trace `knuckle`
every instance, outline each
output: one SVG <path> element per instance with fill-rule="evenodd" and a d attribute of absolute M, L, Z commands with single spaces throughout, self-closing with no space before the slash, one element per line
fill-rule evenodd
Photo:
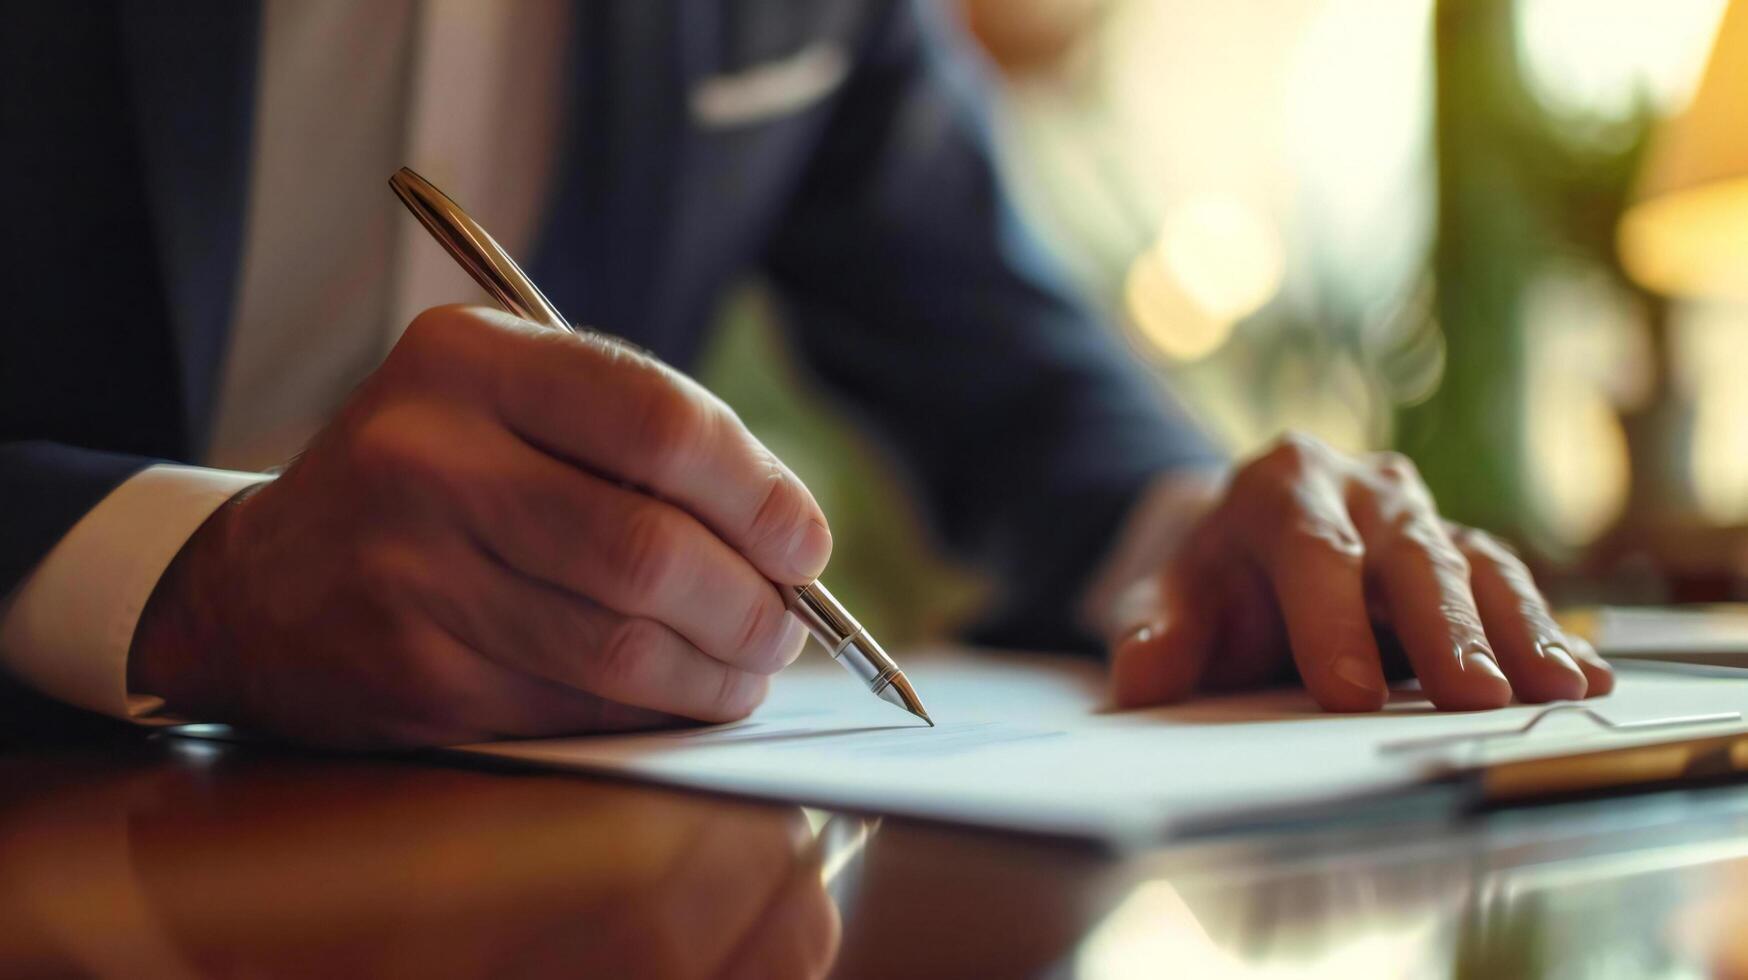
<path fill-rule="evenodd" d="M 1454 628 L 1459 635 L 1473 638 L 1484 643 L 1485 629 L 1474 603 L 1465 596 L 1443 598 L 1438 605 L 1440 617 Z"/>
<path fill-rule="evenodd" d="M 1537 592 L 1533 590 L 1526 593 L 1519 593 L 1517 611 L 1524 621 L 1535 627 L 1537 631 L 1546 635 L 1558 636 L 1562 633 L 1544 598 Z"/>
<path fill-rule="evenodd" d="M 1426 563 L 1442 576 L 1467 580 L 1471 570 L 1468 558 L 1450 539 L 1436 521 L 1415 512 L 1405 512 L 1392 522 L 1391 548 L 1398 556 Z"/>
<path fill-rule="evenodd" d="M 500 342 L 479 353 L 477 370 L 483 373 L 482 386 L 492 404 L 501 407 L 512 417 L 534 417 L 558 412 L 573 413 L 579 387 L 587 391 L 588 377 L 586 373 L 567 369 L 576 352 L 576 338 L 572 334 L 538 328 L 519 320 L 497 324 Z"/>
<path fill-rule="evenodd" d="M 1520 571 L 1527 576 L 1529 570 L 1520 555 L 1509 545 L 1495 536 L 1476 529 L 1461 527 L 1452 532 L 1453 539 L 1467 551 L 1492 562 L 1507 570 Z"/>
<path fill-rule="evenodd" d="M 758 448 L 760 466 L 763 470 L 764 488 L 762 498 L 754 513 L 748 533 L 752 547 L 762 547 L 783 544 L 804 519 L 804 514 L 808 507 L 806 496 L 791 478 L 773 454 L 762 447 Z"/>
<path fill-rule="evenodd" d="M 557 509 L 541 499 L 553 496 L 553 492 L 532 488 L 529 480 L 521 480 L 497 467 L 461 467 L 452 463 L 445 466 L 446 477 L 434 478 L 434 486 L 473 528 L 496 529 L 519 527 L 543 511 L 550 512 Z M 547 527 L 560 526 L 549 520 L 537 520 L 536 526 Z"/>
<path fill-rule="evenodd" d="M 768 686 L 768 678 L 748 674 L 732 668 L 723 669 L 709 708 L 711 719 L 721 721 L 737 721 L 749 716 L 763 699 Z"/>
<path fill-rule="evenodd" d="M 1309 436 L 1295 432 L 1288 432 L 1277 439 L 1272 446 L 1241 469 L 1234 479 L 1233 492 L 1249 497 L 1279 497 L 1282 488 L 1296 484 L 1325 464 L 1328 453 L 1321 443 Z"/>
<path fill-rule="evenodd" d="M 1285 503 L 1289 491 L 1305 474 L 1303 467 L 1293 459 L 1272 452 L 1254 460 L 1242 468 L 1234 477 L 1231 487 L 1231 496 L 1253 507 L 1280 507 Z"/>
<path fill-rule="evenodd" d="M 1335 561 L 1345 565 L 1357 566 L 1363 562 L 1366 551 L 1363 543 L 1354 529 L 1344 524 L 1307 514 L 1300 517 L 1291 524 L 1286 534 L 1293 547 L 1303 554 L 1314 554 L 1325 560 Z"/>
<path fill-rule="evenodd" d="M 347 462 L 351 470 L 368 485 L 377 486 L 400 485 L 428 474 L 437 467 L 438 458 L 430 453 L 417 436 L 418 424 L 407 411 L 391 409 L 366 418 L 353 429 L 346 443 Z"/>
<path fill-rule="evenodd" d="M 661 627 L 651 621 L 637 618 L 624 618 L 608 630 L 595 658 L 594 669 L 590 672 L 598 693 L 608 696 L 618 696 L 635 687 L 643 664 L 660 642 Z"/>
<path fill-rule="evenodd" d="M 1300 467 L 1306 467 L 1322 461 L 1328 456 L 1327 447 L 1319 440 L 1308 434 L 1293 429 L 1278 437 L 1264 458 L 1273 458 L 1283 460 Z"/>
<path fill-rule="evenodd" d="M 772 658 L 759 656 L 771 652 L 774 648 L 773 642 L 785 611 L 780 604 L 762 599 L 750 605 L 743 616 L 737 639 L 737 650 L 740 655 L 737 659 L 747 664 L 749 669 L 774 670 L 780 665 Z"/>
<path fill-rule="evenodd" d="M 719 681 L 711 699 L 710 709 L 714 717 L 730 720 L 736 720 L 750 713 L 750 707 L 745 707 L 745 698 L 740 694 L 741 682 L 739 672 L 732 669 L 721 670 Z"/>
<path fill-rule="evenodd" d="M 354 559 L 362 576 L 372 584 L 372 595 L 378 600 L 391 635 L 399 637 L 407 634 L 415 627 L 410 613 L 422 606 L 426 584 L 424 577 L 419 571 L 420 563 L 403 554 L 400 548 L 377 544 L 361 548 Z"/>
<path fill-rule="evenodd" d="M 649 382 L 644 386 L 630 431 L 634 440 L 632 452 L 644 460 L 649 481 L 660 485 L 694 464 L 701 448 L 710 437 L 708 416 L 698 400 L 659 373 L 651 370 Z"/>
<path fill-rule="evenodd" d="M 390 360 L 397 364 L 408 363 L 419 367 L 467 360 L 460 356 L 460 348 L 479 331 L 478 318 L 474 308 L 462 305 L 444 305 L 423 310 L 409 322 L 390 354 Z"/>
<path fill-rule="evenodd" d="M 455 310 L 453 307 L 440 306 L 426 309 L 417 314 L 407 325 L 395 347 L 396 352 L 402 355 L 416 355 L 446 343 L 449 337 Z"/>
<path fill-rule="evenodd" d="M 1516 610 L 1523 619 L 1544 629 L 1556 629 L 1550 609 L 1528 566 L 1520 556 L 1499 538 L 1478 530 L 1459 527 L 1452 535 L 1462 549 L 1470 555 L 1471 564 L 1480 563 L 1491 566 L 1494 573 L 1515 598 Z"/>
<path fill-rule="evenodd" d="M 1372 455 L 1373 471 L 1386 482 L 1400 486 L 1415 486 L 1420 485 L 1421 479 L 1418 469 L 1411 459 L 1402 453 L 1391 451 L 1385 451 Z"/>
<path fill-rule="evenodd" d="M 658 595 L 668 590 L 677 579 L 683 558 L 683 534 L 678 520 L 661 505 L 650 503 L 637 506 L 627 515 L 614 542 L 609 560 L 615 572 L 632 597 L 641 599 Z"/>
<path fill-rule="evenodd" d="M 392 688 L 410 704 L 422 706 L 443 705 L 449 701 L 450 688 L 444 684 L 446 659 L 433 641 L 433 631 L 421 615 L 406 607 L 383 609 L 379 626 L 381 639 L 379 652 L 381 666 L 392 679 Z"/>

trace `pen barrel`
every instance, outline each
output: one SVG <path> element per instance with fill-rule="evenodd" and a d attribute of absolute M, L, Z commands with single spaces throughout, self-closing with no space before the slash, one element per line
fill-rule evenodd
<path fill-rule="evenodd" d="M 807 585 L 791 588 L 789 606 L 811 633 L 837 655 L 837 649 L 846 640 L 864 628 L 821 583 L 816 581 Z"/>
<path fill-rule="evenodd" d="M 873 692 L 880 693 L 900 671 L 897 665 L 872 637 L 820 582 L 791 589 L 790 608 L 814 637 L 823 644 L 834 659 Z"/>

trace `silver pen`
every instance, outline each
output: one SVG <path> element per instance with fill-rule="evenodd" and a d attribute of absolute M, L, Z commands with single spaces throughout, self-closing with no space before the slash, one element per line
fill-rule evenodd
<path fill-rule="evenodd" d="M 577 332 L 498 243 L 448 196 L 409 168 L 402 167 L 389 180 L 390 187 L 426 229 L 475 280 L 507 310 L 523 318 L 554 329 Z M 833 658 L 877 696 L 934 725 L 905 674 L 869 633 L 820 582 L 816 581 L 803 587 L 782 586 L 790 610 L 830 652 Z"/>

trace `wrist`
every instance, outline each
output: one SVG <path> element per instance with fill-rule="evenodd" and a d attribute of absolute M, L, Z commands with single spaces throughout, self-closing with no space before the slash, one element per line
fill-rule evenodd
<path fill-rule="evenodd" d="M 170 712 L 187 717 L 222 718 L 229 715 L 228 702 L 237 688 L 225 677 L 229 646 L 224 614 L 228 606 L 227 596 L 236 564 L 233 560 L 238 515 L 244 503 L 262 484 L 242 490 L 215 509 L 187 541 L 164 570 L 142 610 L 130 647 L 127 665 L 129 693 L 159 697 Z"/>

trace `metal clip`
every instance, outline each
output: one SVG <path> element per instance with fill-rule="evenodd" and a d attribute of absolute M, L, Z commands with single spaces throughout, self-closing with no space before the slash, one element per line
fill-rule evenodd
<path fill-rule="evenodd" d="M 1722 712 L 1651 719 L 1629 722 L 1616 722 L 1587 706 L 1579 704 L 1556 704 L 1544 708 L 1519 727 L 1467 733 L 1455 733 L 1387 742 L 1379 745 L 1379 751 L 1385 753 L 1408 752 L 1457 744 L 1473 744 L 1492 739 L 1526 736 L 1546 719 L 1558 713 L 1575 713 L 1611 733 L 1633 732 L 1743 721 L 1741 712 Z"/>

